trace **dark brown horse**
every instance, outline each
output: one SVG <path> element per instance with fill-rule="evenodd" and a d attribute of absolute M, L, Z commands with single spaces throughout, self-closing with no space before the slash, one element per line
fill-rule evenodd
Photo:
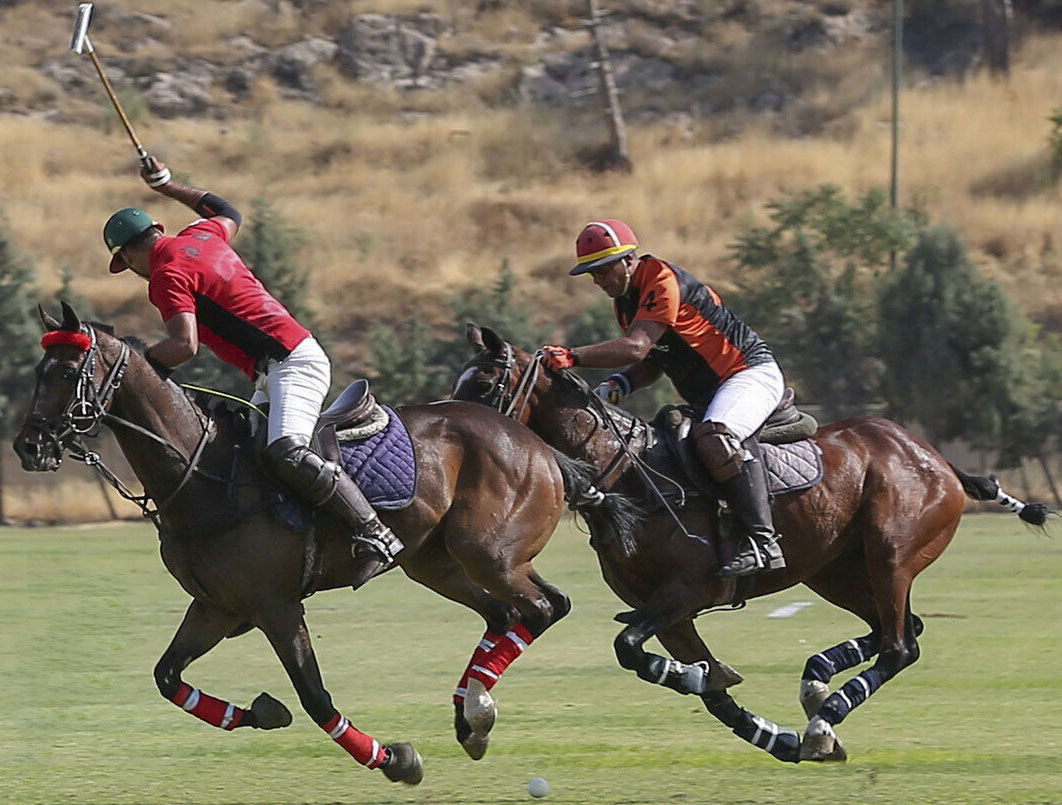
<path fill-rule="evenodd" d="M 774 522 L 782 536 L 787 568 L 759 574 L 745 597 L 763 596 L 802 583 L 831 603 L 856 615 L 870 627 L 870 633 L 834 646 L 807 659 L 799 698 L 810 721 L 803 736 L 740 708 L 724 690 L 741 680 L 734 670 L 716 661 L 694 627 L 695 615 L 733 600 L 733 580 L 721 580 L 716 549 L 688 535 L 710 535 L 715 521 L 704 498 L 695 498 L 674 517 L 657 505 L 629 545 L 590 531 L 606 583 L 635 610 L 617 618 L 628 624 L 614 641 L 618 661 L 642 679 L 701 696 L 708 710 L 742 738 L 784 761 L 845 759 L 833 728 L 888 680 L 917 660 L 923 623 L 910 609 L 911 581 L 943 552 L 956 532 L 967 495 L 979 500 L 999 500 L 1034 525 L 1044 524 L 1046 507 L 1023 504 L 1002 491 L 993 479 L 966 475 L 946 462 L 936 450 L 895 423 L 881 418 L 858 417 L 821 427 L 814 436 L 824 462 L 823 480 L 811 488 L 777 497 L 773 503 Z M 523 421 L 555 448 L 599 467 L 598 486 L 656 504 L 637 465 L 650 431 L 627 412 L 600 402 L 577 375 L 543 370 L 539 357 L 510 346 L 490 330 L 469 326 L 468 337 L 477 351 L 456 384 L 453 398 L 482 402 Z M 830 693 L 831 676 L 877 657 L 873 665 Z M 673 660 L 645 652 L 643 643 L 655 634 Z"/>
<path fill-rule="evenodd" d="M 142 356 L 97 325 L 83 324 L 64 302 L 62 323 L 40 311 L 46 330 L 44 356 L 37 366 L 32 410 L 14 444 L 26 471 L 57 470 L 65 452 L 101 467 L 80 441 L 104 423 L 112 430 L 146 494 L 133 497 L 108 469 L 109 480 L 157 520 L 163 563 L 193 599 L 183 621 L 153 672 L 161 695 L 214 726 L 270 729 L 289 725 L 292 716 L 284 706 L 264 692 L 245 710 L 208 695 L 181 681 L 183 669 L 223 640 L 256 626 L 264 632 L 284 666 L 307 714 L 362 765 L 381 769 L 390 780 L 416 784 L 422 777 L 422 759 L 409 743 L 384 746 L 354 728 L 334 706 L 323 684 L 304 618 L 303 598 L 312 592 L 347 586 L 356 573 L 348 536 L 326 521 L 312 538 L 278 520 L 260 505 L 241 508 L 226 477 L 233 460 L 233 422 L 207 413 L 173 383 L 162 379 Z M 553 451 L 523 426 L 469 403 L 445 402 L 397 409 L 415 444 L 417 471 L 415 497 L 409 506 L 382 516 L 406 545 L 398 560 L 406 576 L 482 615 L 488 628 L 460 681 L 455 696 L 457 738 L 474 759 L 483 756 L 496 712 L 489 688 L 526 646 L 570 611 L 569 598 L 538 575 L 531 562 L 549 540 L 565 507 L 565 495 L 586 488 L 589 469 Z"/>

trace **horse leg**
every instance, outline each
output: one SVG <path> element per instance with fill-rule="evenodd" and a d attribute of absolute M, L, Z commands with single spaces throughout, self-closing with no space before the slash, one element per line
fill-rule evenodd
<path fill-rule="evenodd" d="M 684 694 L 702 694 L 711 689 L 722 689 L 741 680 L 736 672 L 714 659 L 692 629 L 692 623 L 686 615 L 691 598 L 686 587 L 673 585 L 659 590 L 639 609 L 623 614 L 622 619 L 628 624 L 614 640 L 614 651 L 621 667 L 632 670 L 644 681 L 665 686 Z M 696 652 L 699 658 L 684 662 L 678 659 L 669 659 L 644 650 L 643 645 L 652 636 L 666 634 L 668 629 L 684 621 L 689 621 L 689 630 L 694 636 L 677 630 L 672 638 L 682 650 L 687 650 L 690 644 L 681 641 L 694 639 L 701 650 Z"/>
<path fill-rule="evenodd" d="M 676 661 L 689 664 L 705 660 L 708 665 L 708 690 L 722 690 L 741 683 L 743 679 L 740 673 L 727 664 L 720 661 L 714 656 L 697 632 L 692 617 L 656 632 L 656 637 Z"/>
<path fill-rule="evenodd" d="M 291 722 L 291 714 L 284 705 L 264 692 L 256 698 L 249 709 L 240 708 L 202 692 L 181 680 L 181 672 L 192 662 L 210 650 L 242 623 L 240 618 L 198 601 L 193 600 L 170 644 L 156 665 L 154 672 L 155 681 L 162 696 L 198 718 L 214 726 L 227 730 L 243 727 L 270 729 L 288 726 Z"/>
<path fill-rule="evenodd" d="M 406 560 L 403 568 L 408 577 L 449 599 L 466 606 L 480 614 L 486 622 L 486 630 L 458 682 L 453 696 L 455 733 L 458 741 L 472 759 L 479 760 L 484 756 L 488 746 L 490 732 L 496 718 L 496 707 L 486 685 L 479 679 L 470 679 L 473 669 L 483 669 L 488 658 L 497 645 L 520 621 L 520 612 L 513 606 L 496 598 L 469 580 L 460 564 L 447 551 L 427 545 Z"/>
<path fill-rule="evenodd" d="M 333 706 L 331 698 L 324 686 L 303 615 L 304 610 L 301 604 L 275 604 L 261 615 L 258 625 L 266 635 L 288 674 L 307 714 L 338 744 L 359 763 L 370 769 L 380 769 L 389 780 L 414 785 L 423 779 L 423 764 L 420 756 L 410 744 L 399 743 L 388 746 L 358 730 Z"/>
<path fill-rule="evenodd" d="M 645 652 L 638 643 L 634 652 L 631 641 L 646 640 L 649 635 L 645 633 L 652 622 L 650 618 L 639 619 L 617 638 L 617 657 L 622 643 L 626 661 L 632 663 L 640 678 L 686 693 L 698 693 L 710 713 L 733 731 L 735 735 L 785 762 L 799 762 L 800 736 L 795 730 L 785 728 L 741 708 L 726 691 L 726 687 L 742 680 L 735 671 L 714 659 L 697 632 L 692 619 L 687 618 L 657 631 L 655 635 L 675 659 L 670 660 Z M 715 665 L 721 669 L 717 674 Z M 737 681 L 731 681 L 731 674 Z"/>
<path fill-rule="evenodd" d="M 808 659 L 801 686 L 801 701 L 809 718 L 801 748 L 801 758 L 812 760 L 847 760 L 847 754 L 837 738 L 835 728 L 847 715 L 901 670 L 916 661 L 919 655 L 917 637 L 924 628 L 922 621 L 910 611 L 909 599 L 910 577 L 891 569 L 881 578 L 867 574 L 866 583 L 846 587 L 860 591 L 845 598 L 838 589 L 828 590 L 834 595 L 829 599 L 862 617 L 869 623 L 882 624 L 870 634 L 841 644 Z M 872 667 L 854 677 L 830 695 L 827 683 L 834 674 L 872 659 L 877 654 L 877 659 Z M 879 602 L 873 615 L 867 611 L 867 590 Z M 821 594 L 820 584 L 809 585 Z"/>

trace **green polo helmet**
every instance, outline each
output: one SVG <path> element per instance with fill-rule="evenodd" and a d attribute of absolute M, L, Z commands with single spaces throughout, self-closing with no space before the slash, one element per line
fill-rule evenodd
<path fill-rule="evenodd" d="M 129 207 L 117 211 L 107 220 L 103 232 L 104 241 L 112 256 L 117 254 L 128 243 L 154 226 L 162 232 L 162 226 L 153 220 L 149 214 L 139 208 Z M 111 259 L 110 269 L 111 273 L 118 273 L 126 268 L 126 264 L 115 257 Z"/>

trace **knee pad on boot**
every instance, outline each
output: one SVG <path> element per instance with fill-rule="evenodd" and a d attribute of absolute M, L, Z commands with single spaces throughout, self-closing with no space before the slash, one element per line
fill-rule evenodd
<path fill-rule="evenodd" d="M 722 483 L 738 475 L 749 455 L 735 435 L 723 424 L 709 421 L 704 421 L 691 428 L 690 435 L 694 440 L 697 456 L 715 481 Z"/>
<path fill-rule="evenodd" d="M 331 498 L 337 489 L 339 468 L 312 450 L 304 438 L 296 436 L 285 436 L 269 444 L 263 452 L 263 460 L 280 481 L 313 506 L 319 506 Z"/>

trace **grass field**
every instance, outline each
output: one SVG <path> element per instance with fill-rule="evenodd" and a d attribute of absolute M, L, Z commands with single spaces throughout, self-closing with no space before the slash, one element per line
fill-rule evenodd
<path fill-rule="evenodd" d="M 359 767 L 303 714 L 283 671 L 259 632 L 224 643 L 185 672 L 189 683 L 243 706 L 264 689 L 288 703 L 296 719 L 288 730 L 221 732 L 182 713 L 157 694 L 150 672 L 182 616 L 188 599 L 162 567 L 151 527 L 139 524 L 53 529 L 3 529 L 0 540 L 0 803 L 527 803 L 526 781 L 537 774 L 551 782 L 550 803 L 1062 803 L 1062 647 L 1060 640 L 1062 545 L 1025 530 L 1012 515 L 968 515 L 952 547 L 914 586 L 914 606 L 926 621 L 921 660 L 854 713 L 839 729 L 852 759 L 845 765 L 782 764 L 736 738 L 704 711 L 699 700 L 641 682 L 614 662 L 610 643 L 620 627 L 609 619 L 622 607 L 602 582 L 584 535 L 564 525 L 537 565 L 573 598 L 574 612 L 530 648 L 495 689 L 500 714 L 489 753 L 478 764 L 468 759 L 452 737 L 450 695 L 483 627 L 476 616 L 393 573 L 358 592 L 332 591 L 307 600 L 308 617 L 325 680 L 340 710 L 362 729 L 381 739 L 413 741 L 425 759 L 425 780 L 416 788 L 401 787 Z M 806 656 L 862 631 L 858 621 L 797 587 L 734 613 L 705 615 L 698 623 L 717 654 L 743 672 L 747 681 L 734 691 L 741 705 L 787 726 L 803 728 L 795 693 Z M 812 601 L 788 618 L 770 616 L 781 606 Z"/>

